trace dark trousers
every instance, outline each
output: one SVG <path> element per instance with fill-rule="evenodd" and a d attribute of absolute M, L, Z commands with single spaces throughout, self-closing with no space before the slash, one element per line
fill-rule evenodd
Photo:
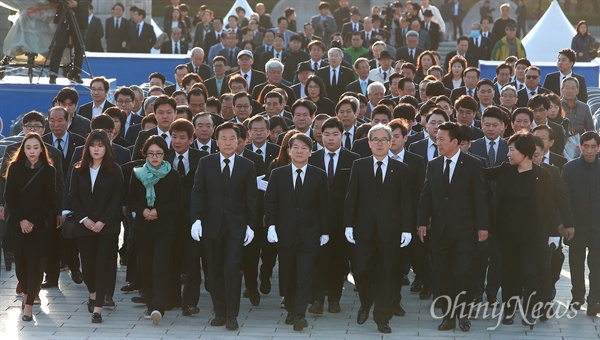
<path fill-rule="evenodd" d="M 317 255 L 317 259 L 314 268 L 313 290 L 312 291 L 311 301 L 317 301 L 323 304 L 326 293 L 328 298 L 329 303 L 340 301 L 342 294 L 344 281 L 350 270 L 349 265 L 350 254 L 347 240 L 344 235 L 344 229 L 332 231 L 329 242 L 325 245 L 318 248 Z"/>
<path fill-rule="evenodd" d="M 200 286 L 202 282 L 201 271 L 202 269 L 204 272 L 206 282 L 207 280 L 207 266 L 204 243 L 204 238 L 199 242 L 192 239 L 188 232 L 185 241 L 185 263 L 186 281 L 183 288 L 182 299 L 182 304 L 185 306 L 197 306 L 200 295 Z"/>
<path fill-rule="evenodd" d="M 536 302 L 543 301 L 543 288 L 541 272 L 541 267 L 544 261 L 549 261 L 549 253 L 544 240 L 525 240 L 521 234 L 506 234 L 504 235 L 499 235 L 499 241 L 502 258 L 502 303 L 511 302 L 506 305 L 507 310 L 505 314 L 510 315 L 515 312 L 516 301 L 522 294 L 523 300 L 523 307 L 530 314 Z"/>
<path fill-rule="evenodd" d="M 81 47 L 83 43 L 81 44 L 78 42 L 76 33 L 73 27 L 67 28 L 67 25 L 63 23 L 57 27 L 55 46 L 51 52 L 50 65 L 50 71 L 55 74 L 59 72 L 58 71 L 64 50 L 69 43 L 69 39 L 71 39 L 74 49 L 74 68 L 73 73 L 77 75 L 81 74 L 81 69 L 83 61 L 83 54 L 84 52 Z M 86 29 L 81 30 L 82 37 L 85 37 Z"/>
<path fill-rule="evenodd" d="M 181 306 L 182 300 L 181 275 L 183 272 L 185 265 L 185 236 L 190 237 L 189 226 L 192 224 L 187 221 L 177 221 L 176 226 L 176 230 L 174 234 L 174 241 L 170 267 L 171 271 L 169 285 L 168 304 L 174 307 Z"/>
<path fill-rule="evenodd" d="M 126 272 L 126 281 L 130 283 L 135 283 L 141 291 L 143 285 L 143 276 L 140 267 L 140 262 L 138 256 L 138 246 L 135 240 L 135 233 L 133 228 L 130 228 L 130 232 L 128 233 L 127 248 L 127 256 L 128 260 Z M 129 226 L 133 227 L 133 220 Z"/>
<path fill-rule="evenodd" d="M 574 301 L 584 302 L 586 290 L 584 276 L 586 256 L 586 247 L 589 252 L 587 258 L 587 262 L 589 270 L 589 294 L 587 300 L 588 304 L 596 303 L 600 303 L 600 249 L 592 247 L 588 247 L 579 245 L 569 245 L 569 263 L 571 272 L 572 296 Z"/>
<path fill-rule="evenodd" d="M 413 240 L 408 247 L 412 249 L 412 253 L 414 254 L 413 269 L 418 279 L 421 280 L 422 284 L 424 290 L 431 290 L 433 286 L 432 284 L 433 276 L 433 267 L 431 255 L 431 243 L 430 236 L 426 235 L 424 238 L 424 242 L 421 242 L 417 234 L 413 232 Z"/>
<path fill-rule="evenodd" d="M 353 248 L 352 261 L 352 268 L 362 308 L 368 310 L 374 305 L 373 317 L 376 323 L 386 323 L 391 319 L 393 310 L 392 299 L 393 294 L 392 289 L 397 272 L 397 253 L 400 248 L 399 242 L 384 242 L 378 236 L 377 230 L 372 238 L 368 240 L 357 240 Z"/>
<path fill-rule="evenodd" d="M 444 315 L 448 318 L 462 317 L 468 315 L 467 304 L 472 302 L 473 265 L 477 244 L 477 234 L 474 232 L 457 235 L 446 232 L 441 238 L 432 240 L 432 252 L 435 265 L 436 276 L 439 281 L 439 296 L 447 296 L 451 300 L 441 300 L 451 302 L 447 308 L 451 308 L 454 303 L 459 306 L 464 303 L 464 309 L 458 308 L 451 314 L 452 309 L 444 311 Z"/>
<path fill-rule="evenodd" d="M 257 290 L 258 284 L 258 274 L 259 270 L 258 267 L 263 239 L 265 237 L 264 227 L 259 227 L 257 233 L 256 238 L 249 244 L 243 248 L 242 267 L 245 285 L 246 289 L 250 291 Z"/>
<path fill-rule="evenodd" d="M 302 243 L 289 247 L 278 246 L 279 262 L 279 277 L 280 285 L 284 285 L 285 306 L 286 310 L 301 315 L 305 314 L 311 295 L 313 271 L 318 251 L 318 247 L 308 247 Z"/>
<path fill-rule="evenodd" d="M 15 262 L 15 269 L 17 278 L 23 289 L 23 293 L 27 295 L 27 298 L 24 304 L 33 305 L 35 298 L 39 293 L 43 275 L 43 269 L 46 262 L 46 256 L 29 256 L 28 254 L 20 255 L 14 254 Z"/>
<path fill-rule="evenodd" d="M 481 296 L 485 290 L 489 302 L 490 299 L 497 299 L 498 292 L 500 287 L 501 279 L 501 256 L 497 238 L 492 236 L 491 236 L 484 242 L 479 242 L 477 245 L 477 254 L 475 258 L 474 273 L 475 279 L 474 290 L 474 294 Z"/>
<path fill-rule="evenodd" d="M 172 231 L 157 233 L 149 233 L 139 229 L 134 231 L 135 235 L 135 241 L 137 245 L 141 271 L 143 276 L 145 294 L 147 307 L 149 311 L 158 310 L 163 316 L 167 303 L 167 298 L 169 285 L 170 261 L 172 250 L 174 236 Z"/>
<path fill-rule="evenodd" d="M 234 318 L 238 316 L 240 303 L 242 268 L 241 269 L 243 240 L 234 238 L 229 234 L 227 226 L 222 226 L 220 235 L 215 238 L 204 238 L 208 267 L 209 282 L 210 292 L 216 317 L 221 317 Z"/>
<path fill-rule="evenodd" d="M 458 37 L 463 35 L 462 22 L 462 17 L 460 16 L 454 16 L 453 14 L 452 18 L 453 30 L 455 38 L 456 39 L 458 39 Z M 458 30 L 460 34 L 458 36 L 457 34 L 457 30 Z"/>
<path fill-rule="evenodd" d="M 49 241 L 48 239 L 49 248 L 46 259 L 47 259 L 45 264 L 44 269 L 46 276 L 46 281 L 53 283 L 57 283 L 60 275 L 60 266 L 59 262 L 60 245 L 59 241 L 60 241 L 61 230 L 54 228 L 51 235 Z"/>
<path fill-rule="evenodd" d="M 76 238 L 77 245 L 81 250 L 83 279 L 90 293 L 96 293 L 95 307 L 103 307 L 104 299 L 114 274 L 111 272 L 116 271 L 114 261 L 118 247 L 118 238 L 119 234 L 116 233 L 112 234 L 107 234 L 79 237 Z"/>
<path fill-rule="evenodd" d="M 277 248 L 276 244 L 269 243 L 266 238 L 267 232 L 267 228 L 264 228 L 261 232 L 260 236 L 261 252 L 260 256 L 261 264 L 259 273 L 261 281 L 264 280 L 268 280 L 272 277 L 273 269 L 275 266 L 277 258 Z M 283 292 L 283 288 L 280 284 L 279 289 L 280 296 L 284 296 Z"/>

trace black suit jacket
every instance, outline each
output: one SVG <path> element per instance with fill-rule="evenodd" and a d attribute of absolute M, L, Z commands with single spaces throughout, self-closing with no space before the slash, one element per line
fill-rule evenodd
<path fill-rule="evenodd" d="M 431 44 L 431 50 L 438 50 L 440 39 L 441 41 L 441 27 L 435 22 L 431 21 L 429 30 L 426 29 L 425 23 L 422 23 L 422 29 L 428 32 Z"/>
<path fill-rule="evenodd" d="M 225 76 L 222 83 L 221 87 L 221 91 L 219 92 L 217 88 L 216 78 L 214 77 L 209 78 L 204 81 L 204 85 L 206 86 L 207 90 L 209 96 L 213 96 L 217 98 L 219 98 L 221 94 L 230 92 L 228 85 L 228 78 L 229 77 Z"/>
<path fill-rule="evenodd" d="M 87 103 L 80 106 L 78 111 L 77 114 L 91 121 L 92 117 L 92 113 L 93 101 Z M 102 112 L 106 111 L 108 108 L 116 106 L 112 103 L 111 103 L 107 100 L 106 100 L 102 109 Z"/>
<path fill-rule="evenodd" d="M 272 160 L 276 158 L 278 155 L 280 150 L 280 146 L 276 144 L 268 142 L 266 144 L 266 153 L 264 158 L 256 153 L 254 150 L 253 144 L 252 143 L 246 144 L 245 148 L 248 150 L 253 151 L 253 153 L 258 155 L 263 161 L 265 165 L 271 164 Z M 261 175 L 258 172 L 257 173 L 257 175 Z"/>
<path fill-rule="evenodd" d="M 287 106 L 291 107 L 295 101 L 296 99 L 294 92 L 291 88 L 287 86 L 282 83 L 280 83 L 277 87 L 281 88 L 281 89 L 285 90 L 288 96 Z M 252 96 L 254 100 L 257 100 L 262 90 L 269 82 L 267 81 L 254 87 L 252 91 Z"/>
<path fill-rule="evenodd" d="M 492 50 L 494 46 L 492 46 L 489 39 L 484 37 L 480 37 L 480 42 L 479 46 L 475 46 L 474 38 L 473 40 L 472 36 L 469 40 L 469 45 L 467 53 L 473 56 L 477 61 L 482 60 L 489 60 L 491 55 Z M 471 66 L 478 66 L 478 64 L 474 65 L 468 65 Z"/>
<path fill-rule="evenodd" d="M 130 29 L 128 44 L 128 53 L 150 53 L 150 50 L 154 45 L 156 41 L 156 36 L 151 25 L 147 24 L 144 21 L 142 28 L 141 33 L 138 37 L 138 33 L 136 30 L 136 24 L 131 24 Z"/>
<path fill-rule="evenodd" d="M 68 144 L 67 149 L 66 156 L 62 158 L 62 171 L 64 176 L 66 176 L 68 172 L 68 168 L 71 162 L 76 147 L 81 146 L 85 144 L 85 138 L 81 137 L 81 136 L 71 132 L 68 132 L 69 136 L 68 137 Z M 41 137 L 46 144 L 54 145 L 53 142 L 52 133 L 48 133 Z M 63 177 L 63 181 L 65 178 Z"/>
<path fill-rule="evenodd" d="M 548 120 L 547 125 L 552 129 L 552 133 L 554 138 L 554 143 L 550 149 L 554 153 L 558 155 L 563 155 L 566 142 L 566 135 L 564 129 L 562 125 Z"/>
<path fill-rule="evenodd" d="M 563 224 L 565 228 L 572 227 L 575 225 L 573 214 L 569 202 L 569 198 L 564 188 L 564 184 L 561 175 L 561 169 L 555 166 L 543 163 L 539 165 L 549 172 L 551 176 L 553 188 L 554 200 L 556 211 L 556 222 L 559 224 Z"/>
<path fill-rule="evenodd" d="M 91 129 L 91 121 L 88 119 L 77 114 L 75 114 L 72 119 L 71 125 L 69 126 L 68 131 L 77 134 L 81 136 L 86 136 L 90 133 Z M 46 129 L 47 132 L 50 129 Z"/>
<path fill-rule="evenodd" d="M 248 87 L 249 91 L 250 92 L 254 87 L 259 85 L 267 81 L 267 78 L 265 73 L 257 70 L 256 69 L 252 69 L 250 82 L 250 86 Z M 242 72 L 238 71 L 233 73 L 228 76 L 229 77 L 236 74 L 242 74 L 240 73 Z"/>
<path fill-rule="evenodd" d="M 130 21 L 121 16 L 120 25 L 117 30 L 114 23 L 115 17 L 110 17 L 106 19 L 105 24 L 107 51 L 108 52 L 127 52 L 127 47 L 123 48 L 122 43 L 128 41 L 130 32 Z"/>
<path fill-rule="evenodd" d="M 261 72 L 264 72 L 266 63 L 271 59 L 275 57 L 275 51 L 273 48 L 273 50 L 265 52 L 264 52 L 260 55 L 259 62 L 256 66 Z M 280 60 L 284 65 L 288 65 L 285 63 L 291 58 L 291 54 L 284 50 L 280 53 Z"/>
<path fill-rule="evenodd" d="M 329 235 L 331 231 L 330 208 L 330 197 L 326 173 L 322 170 L 309 164 L 307 167 L 302 186 L 301 194 L 298 201 L 294 193 L 294 184 L 292 176 L 292 164 L 275 169 L 270 173 L 269 182 L 265 195 L 265 226 L 275 225 L 278 236 L 278 245 L 288 247 L 302 243 L 308 247 L 314 248 L 319 246 L 319 239 L 321 235 Z"/>
<path fill-rule="evenodd" d="M 467 63 L 467 67 L 468 66 L 478 67 L 479 63 L 477 58 L 468 52 L 465 55 Z M 444 66 L 445 70 L 449 70 L 449 63 L 452 57 L 456 56 L 458 52 L 456 51 L 458 50 L 455 50 L 448 53 L 447 52 L 446 58 L 444 62 Z"/>
<path fill-rule="evenodd" d="M 136 160 L 144 158 L 141 153 L 142 148 L 145 142 L 150 136 L 159 134 L 158 133 L 158 131 L 157 127 L 155 127 L 149 130 L 141 131 L 140 131 L 135 140 L 135 141 L 132 154 L 132 160 Z"/>
<path fill-rule="evenodd" d="M 408 148 L 409 151 L 418 155 L 421 156 L 426 163 L 430 161 L 431 161 L 428 157 L 428 146 L 429 138 L 425 138 L 427 139 L 422 139 L 418 141 L 411 143 L 409 147 Z"/>
<path fill-rule="evenodd" d="M 366 96 L 366 93 L 362 93 L 362 90 L 360 84 L 359 79 L 349 83 L 346 87 L 346 91 L 351 91 L 357 93 L 361 93 Z M 375 82 L 370 79 L 368 79 L 367 84 L 367 86 L 372 83 Z"/>
<path fill-rule="evenodd" d="M 359 155 L 360 155 L 361 158 L 368 157 L 372 155 L 372 151 L 368 143 L 369 141 L 367 137 L 366 137 L 355 141 L 352 146 L 352 147 L 351 151 Z"/>
<path fill-rule="evenodd" d="M 124 137 L 124 138 L 130 145 L 134 145 L 138 135 L 142 130 L 141 129 L 141 123 L 137 123 L 137 124 L 132 125 L 128 128 L 127 132 Z M 122 128 L 119 134 L 120 137 L 123 138 L 123 130 Z"/>
<path fill-rule="evenodd" d="M 450 100 L 451 100 L 453 104 L 459 97 L 463 95 L 467 95 L 467 90 L 466 86 L 464 86 L 457 88 L 453 89 L 450 96 Z M 473 98 L 477 101 L 479 101 L 477 93 L 477 92 L 475 89 Z"/>
<path fill-rule="evenodd" d="M 209 66 L 203 63 L 203 64 L 199 66 L 199 72 L 197 73 L 201 78 L 202 80 L 206 80 L 210 78 L 211 76 L 211 70 Z M 188 69 L 188 72 L 195 72 L 194 67 L 194 65 L 190 62 L 186 64 L 186 65 Z M 204 50 L 207 51 L 209 50 Z"/>
<path fill-rule="evenodd" d="M 560 96 L 560 90 L 561 86 L 560 81 L 560 71 L 547 74 L 544 80 L 543 87 L 551 91 Z M 587 103 L 588 98 L 587 87 L 585 79 L 583 76 L 574 73 L 571 75 L 578 79 L 579 83 L 579 92 L 577 97 L 581 102 Z"/>
<path fill-rule="evenodd" d="M 340 65 L 339 67 L 339 71 L 337 75 L 337 84 L 335 88 L 331 85 L 331 66 L 322 67 L 315 73 L 324 81 L 326 93 L 328 98 L 335 102 L 339 101 L 341 94 L 345 92 L 347 84 L 351 83 L 355 80 L 353 71 L 350 69 Z"/>
<path fill-rule="evenodd" d="M 493 164 L 489 163 L 487 147 L 485 138 L 483 137 L 473 141 L 470 148 L 469 147 L 469 152 L 474 154 L 487 160 L 490 167 L 496 166 L 508 161 L 508 155 L 507 157 L 508 149 L 508 145 L 506 140 L 500 138 L 497 148 L 495 163 Z"/>
<path fill-rule="evenodd" d="M 519 107 L 527 107 L 528 101 L 529 101 L 529 97 L 528 92 L 530 92 L 527 87 L 524 87 L 524 88 L 518 91 L 517 92 L 517 101 L 516 106 Z M 542 94 L 550 92 L 551 91 L 538 85 L 537 94 Z"/>
<path fill-rule="evenodd" d="M 94 52 L 104 52 L 104 50 L 101 43 L 101 39 L 104 35 L 104 30 L 100 19 L 94 15 L 91 20 L 86 31 L 86 37 L 85 46 L 87 51 Z"/>
<path fill-rule="evenodd" d="M 219 151 L 216 141 L 211 139 L 210 146 L 210 153 L 218 153 Z M 192 143 L 190 147 L 196 149 L 201 150 L 198 143 L 198 142 L 196 138 Z"/>
<path fill-rule="evenodd" d="M 417 47 L 415 50 L 414 58 L 410 58 L 409 51 L 408 47 L 404 46 L 405 47 L 401 47 L 396 50 L 396 56 L 395 61 L 402 60 L 406 62 L 410 62 L 414 65 L 416 65 L 416 63 L 418 56 L 425 51 L 421 48 Z"/>
<path fill-rule="evenodd" d="M 162 43 L 160 51 L 161 54 L 173 54 L 173 49 L 172 42 L 173 41 L 169 40 Z M 187 54 L 188 50 L 188 44 L 180 40 L 179 45 L 179 53 L 177 54 Z"/>
<path fill-rule="evenodd" d="M 433 239 L 439 240 L 446 234 L 454 237 L 469 236 L 476 234 L 478 230 L 489 230 L 488 202 L 486 195 L 486 185 L 482 166 L 480 160 L 459 151 L 460 155 L 457 160 L 448 192 L 446 192 L 444 183 L 443 168 L 445 161 L 445 157 L 437 157 L 428 163 L 425 180 L 419 203 L 418 226 L 430 226 Z"/>
<path fill-rule="evenodd" d="M 190 224 L 189 216 L 191 199 L 191 191 L 193 187 L 196 170 L 200 159 L 208 155 L 207 152 L 190 148 L 188 154 L 189 170 L 184 176 L 180 176 L 182 190 L 181 193 L 181 198 L 180 215 L 178 216 L 178 220 L 182 220 L 187 228 Z M 177 169 L 174 164 L 175 159 L 179 156 L 177 154 L 173 149 L 170 149 L 165 156 L 164 160 L 170 163 L 173 169 Z"/>
<path fill-rule="evenodd" d="M 253 162 L 243 157 L 236 155 L 227 186 L 223 180 L 220 162 L 220 152 L 202 158 L 199 162 L 194 181 L 194 185 L 191 195 L 190 221 L 202 220 L 203 236 L 213 239 L 219 235 L 222 227 L 226 227 L 231 236 L 236 239 L 243 239 L 246 231 L 246 225 L 254 229 L 257 217 L 257 199 L 256 176 Z"/>
<path fill-rule="evenodd" d="M 560 155 L 553 152 L 550 152 L 549 161 L 550 165 L 551 165 L 559 169 L 560 173 L 561 172 L 563 167 L 568 161 L 566 158 Z"/>
<path fill-rule="evenodd" d="M 388 158 L 388 162 L 385 176 L 378 193 L 376 182 L 373 157 L 366 157 L 354 161 L 351 171 L 344 207 L 344 226 L 353 227 L 355 240 L 367 241 L 377 237 L 382 241 L 400 245 L 402 232 L 414 232 L 412 185 L 409 174 L 410 170 L 407 164 Z"/>
<path fill-rule="evenodd" d="M 299 65 L 308 64 L 312 70 L 313 69 L 314 69 L 313 64 L 315 63 L 311 60 L 306 60 L 308 61 L 304 61 L 298 64 L 298 68 L 301 66 Z M 320 63 L 319 68 L 325 67 L 330 65 L 329 64 L 327 60 L 322 59 Z M 326 56 L 327 55 L 323 56 L 326 57 Z"/>

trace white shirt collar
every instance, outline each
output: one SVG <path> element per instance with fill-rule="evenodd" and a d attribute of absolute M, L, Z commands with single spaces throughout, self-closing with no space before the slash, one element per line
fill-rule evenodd
<path fill-rule="evenodd" d="M 444 160 L 451 159 L 452 163 L 456 165 L 457 164 L 457 160 L 460 154 L 460 148 L 452 157 L 448 158 L 444 156 Z"/>
<path fill-rule="evenodd" d="M 292 163 L 292 165 L 291 163 L 293 175 L 296 175 L 297 173 L 296 171 L 299 169 L 301 169 L 303 175 L 306 174 L 306 170 L 308 165 L 308 163 L 303 166 L 302 168 L 298 168 Z"/>
<path fill-rule="evenodd" d="M 183 157 L 183 159 L 188 160 L 189 158 L 189 148 L 188 148 L 185 153 L 181 154 Z M 175 152 L 175 155 L 177 159 L 180 155 L 179 153 Z"/>
<path fill-rule="evenodd" d="M 333 152 L 334 153 L 335 153 L 339 160 L 339 156 L 341 149 L 341 147 L 339 148 L 338 149 L 334 151 L 330 151 L 326 148 L 324 148 L 324 153 L 326 158 L 329 157 L 329 153 Z"/>
<path fill-rule="evenodd" d="M 546 158 L 542 158 L 544 159 L 543 163 L 550 164 L 549 160 L 550 158 L 550 151 L 549 149 L 547 153 L 542 156 Z"/>
<path fill-rule="evenodd" d="M 95 109 L 103 108 L 104 104 L 105 106 L 106 100 L 106 98 L 100 105 L 96 106 L 94 101 L 92 101 L 92 108 Z"/>
<path fill-rule="evenodd" d="M 495 143 L 494 145 L 499 145 L 500 137 L 499 135 L 497 138 L 493 140 Z M 492 140 L 491 140 L 484 136 L 486 144 L 486 145 L 490 145 L 489 144 Z"/>
<path fill-rule="evenodd" d="M 389 157 L 392 158 L 394 156 L 398 156 L 399 159 L 398 160 L 402 162 L 404 161 L 405 149 L 403 148 L 398 154 L 394 154 L 390 149 L 389 153 Z"/>
<path fill-rule="evenodd" d="M 230 172 L 233 168 L 233 166 L 235 158 L 235 153 L 228 158 L 224 158 L 226 157 L 221 153 L 219 153 L 220 157 L 220 161 L 221 167 L 222 168 L 225 166 L 224 161 L 225 159 L 229 159 Z"/>

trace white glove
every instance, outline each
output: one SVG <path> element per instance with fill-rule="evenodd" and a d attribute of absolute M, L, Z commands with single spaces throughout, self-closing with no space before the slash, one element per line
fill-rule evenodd
<path fill-rule="evenodd" d="M 244 241 L 243 246 L 247 246 L 250 242 L 251 243 L 254 237 L 254 232 L 248 225 L 247 227 Z"/>
<path fill-rule="evenodd" d="M 353 233 L 353 228 L 349 227 L 346 227 L 345 230 L 345 236 L 348 242 L 352 244 L 354 244 L 357 242 L 354 240 Z"/>
<path fill-rule="evenodd" d="M 400 247 L 402 248 L 410 244 L 410 243 L 412 239 L 412 234 L 408 232 L 402 232 L 401 239 L 401 243 Z"/>
<path fill-rule="evenodd" d="M 261 175 L 256 178 L 257 184 L 257 189 L 262 191 L 266 191 L 267 185 L 268 187 L 268 182 L 263 180 L 263 179 L 265 176 L 266 175 Z"/>
<path fill-rule="evenodd" d="M 202 236 L 202 225 L 200 220 L 196 220 L 193 224 L 191 228 L 191 237 L 196 241 L 200 241 L 200 239 Z"/>
<path fill-rule="evenodd" d="M 272 225 L 268 228 L 267 239 L 269 243 L 274 243 L 278 242 L 278 237 L 274 225 Z"/>
<path fill-rule="evenodd" d="M 329 235 L 321 235 L 320 240 L 320 246 L 323 246 L 328 243 L 329 239 Z"/>
<path fill-rule="evenodd" d="M 549 248 L 553 243 L 555 245 L 555 249 L 558 249 L 560 242 L 560 237 L 549 237 L 548 240 L 548 244 Z"/>

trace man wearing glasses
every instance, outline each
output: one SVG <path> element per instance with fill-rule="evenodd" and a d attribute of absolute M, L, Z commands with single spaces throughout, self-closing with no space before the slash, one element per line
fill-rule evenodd
<path fill-rule="evenodd" d="M 525 72 L 525 86 L 523 89 L 519 90 L 517 96 L 518 98 L 516 106 L 519 107 L 528 107 L 528 102 L 533 96 L 537 94 L 541 94 L 550 92 L 549 90 L 543 87 L 539 86 L 540 80 L 540 76 L 541 72 L 539 68 L 535 66 L 529 66 Z"/>
<path fill-rule="evenodd" d="M 132 114 L 134 99 L 135 101 L 135 93 L 130 89 L 126 87 L 122 87 L 117 90 L 114 95 L 115 100 L 118 108 L 122 110 L 126 115 L 126 120 L 124 125 L 121 129 L 119 133 L 121 137 L 125 138 L 130 127 L 131 127 L 135 124 L 140 124 L 143 117 Z M 137 135 L 130 135 L 126 139 L 133 143 L 135 142 Z"/>
<path fill-rule="evenodd" d="M 132 155 L 133 160 L 143 159 L 141 152 L 141 150 L 145 142 L 150 136 L 157 135 L 165 139 L 170 149 L 171 147 L 171 136 L 169 131 L 171 125 L 175 119 L 176 115 L 176 103 L 174 99 L 166 95 L 162 95 L 156 99 L 154 103 L 154 113 L 157 119 L 158 125 L 150 130 L 142 131 L 139 133 L 135 143 Z M 119 105 L 119 100 L 117 100 L 117 104 Z"/>
<path fill-rule="evenodd" d="M 93 78 L 90 84 L 90 89 L 91 95 L 93 100 L 92 101 L 82 105 L 79 109 L 78 114 L 90 120 L 95 117 L 101 114 L 106 110 L 111 107 L 115 106 L 112 102 L 107 101 L 107 97 L 109 90 L 109 84 L 107 80 L 102 76 Z"/>

